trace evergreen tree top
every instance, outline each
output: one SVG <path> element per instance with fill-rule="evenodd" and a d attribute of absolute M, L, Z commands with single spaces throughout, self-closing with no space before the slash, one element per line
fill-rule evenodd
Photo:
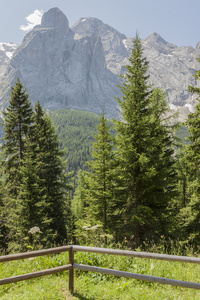
<path fill-rule="evenodd" d="M 132 122 L 133 115 L 139 119 L 140 114 L 144 114 L 149 115 L 149 105 L 150 99 L 152 92 L 151 85 L 148 84 L 149 75 L 147 75 L 148 65 L 149 64 L 147 60 L 143 55 L 143 50 L 142 46 L 141 41 L 137 34 L 134 41 L 134 46 L 131 52 L 129 59 L 129 64 L 125 66 L 126 70 L 126 74 L 122 75 L 123 80 L 123 84 L 119 87 L 123 95 L 122 100 L 119 98 L 116 99 L 119 103 L 122 108 L 122 112 L 123 118 L 125 122 Z M 136 113 L 132 114 L 133 110 Z"/>

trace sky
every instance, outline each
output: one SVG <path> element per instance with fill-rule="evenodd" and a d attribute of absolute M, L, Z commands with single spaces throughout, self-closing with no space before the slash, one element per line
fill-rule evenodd
<path fill-rule="evenodd" d="M 0 43 L 4 42 L 8 43 L 11 42 L 18 44 L 22 42 L 23 38 L 30 29 L 35 25 L 41 22 L 41 15 L 53 7 L 58 7 L 68 18 L 70 27 L 78 21 L 82 17 L 95 17 L 101 20 L 105 23 L 113 27 L 130 38 L 134 37 L 137 31 L 141 39 L 145 38 L 153 32 L 158 33 L 165 40 L 178 46 L 192 46 L 195 48 L 200 39 L 200 0 L 16 0 L 0 0 Z"/>

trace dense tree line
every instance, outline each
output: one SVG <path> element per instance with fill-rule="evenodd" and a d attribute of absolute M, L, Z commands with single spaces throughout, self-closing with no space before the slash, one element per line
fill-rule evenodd
<path fill-rule="evenodd" d="M 60 141 L 60 148 L 65 151 L 63 156 L 66 161 L 66 171 L 71 172 L 73 171 L 76 176 L 79 170 L 89 170 L 86 161 L 91 160 L 92 143 L 94 140 L 94 136 L 97 132 L 97 126 L 99 122 L 99 117 L 97 114 L 90 112 L 65 109 L 61 109 L 53 112 L 50 112 L 49 116 L 50 116 L 57 131 L 58 137 Z M 111 125 L 111 120 L 107 122 Z"/>
<path fill-rule="evenodd" d="M 4 113 L 4 128 L 5 134 L 4 139 L 3 152 L 4 158 L 2 162 L 3 177 L 2 178 L 2 210 L 1 210 L 4 241 L 4 246 L 7 245 L 8 250 L 24 250 L 28 247 L 33 247 L 37 239 L 37 244 L 45 247 L 56 244 L 62 244 L 66 242 L 68 237 L 68 231 L 66 217 L 70 218 L 70 213 L 65 192 L 69 187 L 65 181 L 61 156 L 61 152 L 59 149 L 59 144 L 55 130 L 50 119 L 44 112 L 39 102 L 35 106 L 34 111 L 31 105 L 28 96 L 21 83 L 18 78 L 15 86 L 11 90 L 9 106 Z"/>
<path fill-rule="evenodd" d="M 196 107 L 196 111 L 189 115 L 181 134 L 187 129 L 189 134 L 188 141 L 180 147 L 175 136 L 178 125 L 169 113 L 164 92 L 158 88 L 149 84 L 148 62 L 144 56 L 141 41 L 136 34 L 133 47 L 120 88 L 123 97 L 116 99 L 120 107 L 123 120 L 108 121 L 103 112 L 98 118 L 95 114 L 70 110 L 62 110 L 50 113 L 57 130 L 57 134 L 49 116 L 43 109 L 39 102 L 32 108 L 27 94 L 19 80 L 11 90 L 9 106 L 4 113 L 4 143 L 0 157 L 2 166 L 1 170 L 0 217 L 0 244 L 2 250 L 11 251 L 22 250 L 59 245 L 73 241 L 77 243 L 92 243 L 127 242 L 130 247 L 141 247 L 147 242 L 153 241 L 158 244 L 161 238 L 179 240 L 184 244 L 199 245 L 199 237 L 200 207 L 199 203 L 200 189 L 199 155 L 200 125 L 200 103 Z M 75 192 L 71 192 L 71 187 L 68 182 L 68 171 L 72 171 L 77 180 L 74 186 Z M 200 95 L 200 88 L 188 87 L 191 92 Z M 197 70 L 195 79 L 200 79 L 200 74 Z"/>

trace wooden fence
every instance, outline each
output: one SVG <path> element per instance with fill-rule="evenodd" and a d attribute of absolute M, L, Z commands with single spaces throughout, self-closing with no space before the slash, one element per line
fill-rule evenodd
<path fill-rule="evenodd" d="M 188 263 L 200 264 L 200 258 L 193 257 L 179 256 L 159 254 L 143 252 L 131 251 L 119 250 L 103 248 L 90 247 L 71 245 L 69 246 L 60 247 L 37 251 L 16 254 L 12 255 L 0 256 L 0 262 L 6 262 L 34 257 L 42 256 L 50 254 L 55 254 L 65 252 L 69 252 L 69 259 L 68 264 L 58 267 L 18 276 L 2 279 L 0 279 L 0 285 L 2 285 L 34 278 L 69 270 L 69 291 L 73 294 L 74 286 L 74 269 L 85 271 L 102 273 L 104 274 L 141 280 L 171 285 L 179 286 L 187 288 L 200 289 L 200 284 L 198 283 L 188 282 L 177 280 L 159 277 L 145 275 L 103 268 L 102 268 L 74 263 L 74 252 L 80 251 L 81 252 L 90 252 L 94 253 L 115 255 L 122 256 L 161 260 Z"/>

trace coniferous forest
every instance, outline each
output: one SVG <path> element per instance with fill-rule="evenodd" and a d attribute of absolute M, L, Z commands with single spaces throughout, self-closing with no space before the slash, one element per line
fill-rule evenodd
<path fill-rule="evenodd" d="M 200 151 L 200 104 L 197 105 L 194 113 L 190 113 L 185 124 L 177 124 L 175 115 L 170 115 L 164 92 L 155 85 L 149 85 L 148 62 L 144 56 L 140 38 L 136 35 L 126 71 L 122 77 L 122 84 L 119 88 L 123 97 L 115 99 L 121 108 L 122 120 L 107 120 L 104 111 L 99 117 L 93 113 L 70 110 L 61 110 L 53 112 L 46 112 L 38 101 L 32 108 L 27 90 L 18 79 L 11 89 L 9 105 L 3 114 L 3 124 L 4 136 L 1 150 L 0 199 L 0 253 L 19 252 L 57 246 L 72 243 L 87 245 L 106 245 L 119 243 L 133 249 L 152 243 L 159 245 L 164 239 L 167 252 L 172 241 L 180 244 L 183 252 L 186 246 L 190 245 L 199 250 L 200 236 Z M 189 91 L 199 97 L 200 89 L 189 86 Z M 178 129 L 181 135 L 189 135 L 186 142 L 176 136 Z M 200 80 L 200 71 L 196 71 L 195 78 Z"/>

